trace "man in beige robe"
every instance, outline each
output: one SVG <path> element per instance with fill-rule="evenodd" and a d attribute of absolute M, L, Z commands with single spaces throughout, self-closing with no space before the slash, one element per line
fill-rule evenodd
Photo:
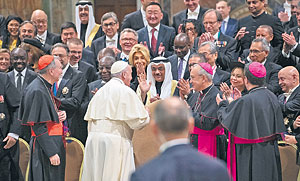
<path fill-rule="evenodd" d="M 149 116 L 143 104 L 134 91 L 129 87 L 131 78 L 131 67 L 126 62 L 118 61 L 112 65 L 111 72 L 113 78 L 100 89 L 94 96 L 90 102 L 85 116 L 85 120 L 88 121 L 88 137 L 86 143 L 83 170 L 82 180 L 91 181 L 95 180 L 99 181 L 103 180 L 104 181 L 108 180 L 113 181 L 122 180 L 128 180 L 130 175 L 135 169 L 132 142 L 131 143 L 134 129 L 141 129 L 149 123 Z"/>

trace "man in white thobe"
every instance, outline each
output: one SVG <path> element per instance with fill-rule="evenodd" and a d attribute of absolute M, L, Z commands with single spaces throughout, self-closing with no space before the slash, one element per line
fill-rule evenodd
<path fill-rule="evenodd" d="M 131 143 L 134 129 L 141 129 L 149 123 L 149 116 L 143 104 L 134 91 L 129 87 L 131 79 L 131 67 L 126 62 L 118 61 L 111 66 L 111 73 L 113 78 L 102 87 L 94 96 L 90 102 L 85 116 L 85 120 L 88 121 L 88 137 L 86 142 L 82 180 L 85 181 L 102 180 L 119 181 L 128 180 L 130 175 L 135 169 L 132 142 Z"/>

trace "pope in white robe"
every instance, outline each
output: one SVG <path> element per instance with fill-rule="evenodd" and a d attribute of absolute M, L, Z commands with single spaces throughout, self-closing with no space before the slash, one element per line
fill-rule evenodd
<path fill-rule="evenodd" d="M 102 87 L 94 96 L 90 102 L 85 116 L 85 120 L 88 121 L 88 137 L 86 142 L 82 178 L 83 181 L 109 181 L 119 181 L 128 180 L 131 174 L 135 169 L 133 152 L 132 139 L 134 129 L 141 129 L 149 123 L 149 116 L 143 104 L 134 91 L 129 86 L 131 78 L 131 69 L 126 62 L 118 61 L 112 65 L 111 71 L 113 78 Z"/>

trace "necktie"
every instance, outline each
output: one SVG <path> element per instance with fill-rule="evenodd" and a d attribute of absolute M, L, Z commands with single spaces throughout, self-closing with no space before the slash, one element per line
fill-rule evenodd
<path fill-rule="evenodd" d="M 57 83 L 55 82 L 52 87 L 52 91 L 55 97 L 57 94 Z"/>
<path fill-rule="evenodd" d="M 156 51 L 157 40 L 156 39 L 154 33 L 156 30 L 154 27 L 151 31 L 152 32 L 151 45 L 151 49 L 154 54 Z"/>
<path fill-rule="evenodd" d="M 183 67 L 183 63 L 184 59 L 180 59 L 179 65 L 178 68 L 178 80 L 182 79 L 181 78 Z"/>
<path fill-rule="evenodd" d="M 22 79 L 22 75 L 19 71 L 17 75 L 18 76 L 17 81 L 17 88 L 21 93 L 22 87 L 22 82 L 21 77 Z"/>
<path fill-rule="evenodd" d="M 125 56 L 122 60 L 122 61 L 127 62 L 128 62 L 128 60 Z"/>
<path fill-rule="evenodd" d="M 225 28 L 226 21 L 222 21 L 221 30 L 221 31 L 224 35 L 226 31 Z"/>
<path fill-rule="evenodd" d="M 115 40 L 113 39 L 107 39 L 106 42 L 108 46 L 114 46 Z"/>

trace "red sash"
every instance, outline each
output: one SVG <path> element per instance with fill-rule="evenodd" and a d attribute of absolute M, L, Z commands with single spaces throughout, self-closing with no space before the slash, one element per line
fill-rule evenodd
<path fill-rule="evenodd" d="M 216 136 L 219 135 L 224 135 L 224 129 L 219 126 L 212 130 L 205 130 L 198 128 L 194 126 L 194 128 L 192 134 L 197 134 L 198 136 L 198 151 L 210 156 L 217 157 L 217 141 Z"/>

